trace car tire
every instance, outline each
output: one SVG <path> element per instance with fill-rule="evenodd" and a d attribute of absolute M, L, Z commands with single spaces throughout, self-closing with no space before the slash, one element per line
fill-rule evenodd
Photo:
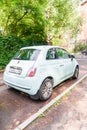
<path fill-rule="evenodd" d="M 79 74 L 79 69 L 78 65 L 75 69 L 74 76 L 73 74 L 73 79 L 77 79 Z"/>
<path fill-rule="evenodd" d="M 53 90 L 53 80 L 46 78 L 48 79 L 45 79 L 41 86 L 39 90 L 39 96 L 40 100 L 46 100 L 50 98 L 52 94 Z"/>

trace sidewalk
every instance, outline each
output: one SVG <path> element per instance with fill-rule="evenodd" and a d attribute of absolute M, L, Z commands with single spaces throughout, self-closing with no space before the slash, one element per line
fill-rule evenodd
<path fill-rule="evenodd" d="M 57 105 L 56 105 L 47 111 L 44 115 L 44 117 L 40 118 L 39 118 L 32 124 L 26 128 L 24 129 L 27 130 L 87 130 L 87 78 L 81 82 L 81 83 L 77 85 L 79 86 L 75 86 L 77 87 L 69 93 L 69 95 L 64 97 L 61 102 Z"/>
<path fill-rule="evenodd" d="M 77 90 L 72 91 L 70 95 L 70 96 L 63 100 L 63 101 L 60 106 L 64 109 L 63 115 L 60 110 L 61 116 L 60 122 L 58 118 L 57 118 L 58 120 L 53 123 L 51 130 L 87 130 L 87 79 L 86 79 L 80 84 L 79 84 L 77 88 L 75 89 Z"/>

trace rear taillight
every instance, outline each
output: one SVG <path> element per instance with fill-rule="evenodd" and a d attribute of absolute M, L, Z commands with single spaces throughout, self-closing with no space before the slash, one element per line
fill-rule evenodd
<path fill-rule="evenodd" d="M 36 72 L 36 68 L 32 69 L 31 70 L 29 74 L 29 77 L 34 77 Z"/>

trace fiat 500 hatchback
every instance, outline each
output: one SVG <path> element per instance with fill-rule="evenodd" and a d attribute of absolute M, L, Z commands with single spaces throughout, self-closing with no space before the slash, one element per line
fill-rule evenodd
<path fill-rule="evenodd" d="M 4 73 L 4 78 L 5 84 L 9 87 L 11 87 L 29 94 L 32 99 L 48 100 L 47 99 L 52 95 L 53 89 L 54 87 L 70 77 L 74 78 L 78 78 L 79 70 L 79 66 L 74 56 L 69 54 L 65 49 L 55 46 L 32 46 L 30 47 L 26 47 L 22 48 L 18 51 L 14 57 L 7 66 Z"/>

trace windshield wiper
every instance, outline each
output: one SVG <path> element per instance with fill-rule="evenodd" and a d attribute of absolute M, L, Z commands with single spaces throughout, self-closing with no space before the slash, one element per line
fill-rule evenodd
<path fill-rule="evenodd" d="M 19 57 L 14 57 L 13 59 L 17 60 L 21 60 L 21 58 Z"/>

